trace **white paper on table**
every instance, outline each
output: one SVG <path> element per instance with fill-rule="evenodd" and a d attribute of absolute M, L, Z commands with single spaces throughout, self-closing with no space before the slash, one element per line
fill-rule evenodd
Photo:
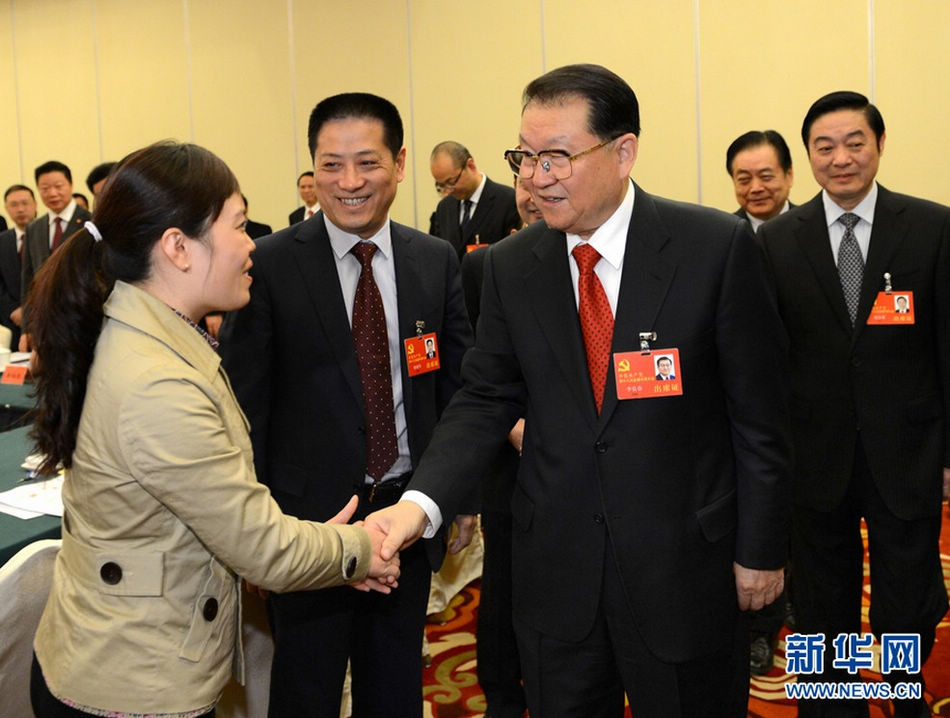
<path fill-rule="evenodd" d="M 58 475 L 46 480 L 36 480 L 23 483 L 7 491 L 0 493 L 0 504 L 5 513 L 9 513 L 8 508 L 36 513 L 63 517 L 63 507 L 61 494 L 64 476 Z"/>
<path fill-rule="evenodd" d="M 0 513 L 9 515 L 21 519 L 25 520 L 39 517 L 43 515 L 42 513 L 18 509 L 4 504 L 0 503 Z"/>

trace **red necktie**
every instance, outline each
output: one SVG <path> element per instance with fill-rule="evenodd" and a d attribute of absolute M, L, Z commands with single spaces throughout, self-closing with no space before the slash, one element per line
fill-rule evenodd
<path fill-rule="evenodd" d="M 55 217 L 55 227 L 52 244 L 51 251 L 55 251 L 60 245 L 62 243 L 63 235 L 62 221 L 60 217 Z"/>
<path fill-rule="evenodd" d="M 366 441 L 367 449 L 366 474 L 378 482 L 396 460 L 398 453 L 395 427 L 389 349 L 385 314 L 381 296 L 373 274 L 372 260 L 377 248 L 373 242 L 359 242 L 351 250 L 362 266 L 354 300 L 352 323 L 352 331 L 360 372 L 360 376 L 367 421 Z"/>
<path fill-rule="evenodd" d="M 589 375 L 599 415 L 602 406 L 608 369 L 614 321 L 606 293 L 594 270 L 595 265 L 602 258 L 598 251 L 584 242 L 575 247 L 572 253 L 579 267 L 578 289 L 579 303 L 578 310 L 584 341 Z"/>

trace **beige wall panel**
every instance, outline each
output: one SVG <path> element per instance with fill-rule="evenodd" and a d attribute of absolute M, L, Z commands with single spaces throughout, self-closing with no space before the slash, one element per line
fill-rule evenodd
<path fill-rule="evenodd" d="M 761 0 L 753 6 L 745 2 L 708 0 L 700 3 L 700 15 L 702 203 L 732 212 L 737 207 L 732 183 L 725 171 L 725 151 L 734 138 L 751 129 L 775 129 L 781 133 L 791 149 L 796 180 L 790 198 L 798 204 L 812 197 L 820 187 L 814 182 L 800 136 L 801 123 L 809 106 L 825 93 L 845 88 L 868 94 L 869 72 L 867 0 L 795 0 Z"/>
<path fill-rule="evenodd" d="M 244 0 L 223 5 L 215 0 L 188 0 L 192 92 L 195 142 L 212 150 L 224 159 L 235 173 L 251 204 L 251 216 L 258 221 L 270 224 L 276 229 L 286 225 L 286 217 L 293 206 L 288 207 L 287 177 L 293 188 L 293 135 L 290 75 L 289 34 L 285 3 L 278 0 Z"/>
<path fill-rule="evenodd" d="M 100 112 L 102 135 L 102 161 L 116 161 L 136 149 L 162 139 L 191 140 L 189 116 L 187 48 L 185 42 L 185 16 L 183 0 L 154 0 L 133 4 L 125 0 L 96 0 L 96 40 L 98 51 Z"/>
<path fill-rule="evenodd" d="M 31 171 L 21 164 L 19 138 L 17 122 L 16 85 L 13 39 L 12 32 L 0 30 L 0 97 L 5 98 L 3 115 L 0 124 L 3 140 L 0 144 L 0 193 L 14 183 L 23 183 L 30 187 L 34 186 Z M 0 28 L 11 28 L 12 16 L 10 3 L 0 4 Z M 13 225 L 0 204 L 0 213 L 7 221 L 8 227 Z"/>
<path fill-rule="evenodd" d="M 548 70 L 568 63 L 591 62 L 604 65 L 625 79 L 635 91 L 640 102 L 642 130 L 639 157 L 632 176 L 646 191 L 674 198 L 695 201 L 697 194 L 694 25 L 692 0 L 670 0 L 664 3 L 645 0 L 602 0 L 580 4 L 572 0 L 545 0 L 545 52 Z"/>
<path fill-rule="evenodd" d="M 391 212 L 395 221 L 415 227 L 412 158 L 415 149 L 411 144 L 412 113 L 410 100 L 409 51 L 406 3 L 389 0 L 372 0 L 355 5 L 347 3 L 311 2 L 296 0 L 293 4 L 293 33 L 296 111 L 296 167 L 292 164 L 279 180 L 287 187 L 285 215 L 300 204 L 295 187 L 296 173 L 313 168 L 306 137 L 309 114 L 319 100 L 338 93 L 356 91 L 369 92 L 385 97 L 394 103 L 400 112 L 404 124 L 409 156 L 406 176 L 399 188 Z"/>
<path fill-rule="evenodd" d="M 947 41 L 947 30 L 950 26 L 950 4 L 942 0 L 875 0 L 875 102 L 884 117 L 887 139 L 879 173 L 881 183 L 893 190 L 950 204 L 950 180 L 942 169 L 950 165 L 950 144 L 946 139 L 950 118 L 950 46 Z"/>
<path fill-rule="evenodd" d="M 516 146 L 519 126 L 521 94 L 526 83 L 541 73 L 541 22 L 540 3 L 493 0 L 468 4 L 455 4 L 431 0 L 414 0 L 411 4 L 412 82 L 414 110 L 414 141 L 413 163 L 417 186 L 418 221 L 420 229 L 427 230 L 430 216 L 440 199 L 434 188 L 428 162 L 431 150 L 439 141 L 454 140 L 465 145 L 472 154 L 479 169 L 500 183 L 510 184 L 512 175 L 503 157 L 503 150 Z"/>
<path fill-rule="evenodd" d="M 17 57 L 20 133 L 23 151 L 23 162 L 31 187 L 33 168 L 52 158 L 66 163 L 73 172 L 73 183 L 76 191 L 84 190 L 84 175 L 99 159 L 99 135 L 96 96 L 96 70 L 93 37 L 92 0 L 16 0 L 13 4 L 13 27 Z"/>

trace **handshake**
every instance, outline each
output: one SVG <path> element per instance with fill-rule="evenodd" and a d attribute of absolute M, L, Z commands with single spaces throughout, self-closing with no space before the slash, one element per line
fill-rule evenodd
<path fill-rule="evenodd" d="M 418 504 L 404 500 L 368 515 L 364 520 L 354 523 L 366 531 L 369 536 L 372 548 L 372 556 L 368 576 L 362 581 L 351 585 L 359 590 L 368 591 L 373 590 L 388 593 L 398 585 L 399 567 L 399 551 L 408 547 L 422 536 L 429 523 L 428 517 Z M 456 553 L 464 548 L 471 540 L 476 524 L 475 516 L 460 516 L 455 519 L 459 531 L 449 547 L 450 553 Z M 349 520 L 356 508 L 357 497 L 355 495 L 341 513 L 330 522 L 343 523 Z"/>
<path fill-rule="evenodd" d="M 373 590 L 387 594 L 398 586 L 399 568 L 399 551 L 409 546 L 421 536 L 428 522 L 426 515 L 419 506 L 410 502 L 401 501 L 395 505 L 370 514 L 366 519 L 355 522 L 354 525 L 363 528 L 369 536 L 372 552 L 368 574 L 363 580 L 350 584 L 353 588 L 367 592 Z M 342 510 L 326 523 L 344 524 L 349 522 L 356 510 L 358 503 L 358 498 L 355 494 Z"/>

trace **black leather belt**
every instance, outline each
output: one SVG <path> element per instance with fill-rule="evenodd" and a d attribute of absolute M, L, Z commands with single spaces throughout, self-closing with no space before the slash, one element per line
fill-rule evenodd
<path fill-rule="evenodd" d="M 393 478 L 371 484 L 364 484 L 361 490 L 361 498 L 366 502 L 370 504 L 395 503 L 399 498 L 412 477 L 412 471 Z"/>

